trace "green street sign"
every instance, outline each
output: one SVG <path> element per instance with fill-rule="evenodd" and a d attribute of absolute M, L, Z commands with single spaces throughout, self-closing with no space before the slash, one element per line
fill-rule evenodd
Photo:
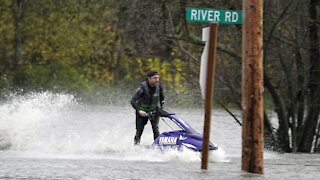
<path fill-rule="evenodd" d="M 224 24 L 242 24 L 242 11 L 238 10 L 220 10 L 205 8 L 186 8 L 186 18 L 187 22 L 214 22 Z"/>

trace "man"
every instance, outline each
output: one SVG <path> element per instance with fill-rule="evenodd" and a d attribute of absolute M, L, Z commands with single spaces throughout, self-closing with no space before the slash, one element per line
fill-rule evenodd
<path fill-rule="evenodd" d="M 131 100 L 131 104 L 136 111 L 136 133 L 134 139 L 134 145 L 140 144 L 140 139 L 144 129 L 144 127 L 147 123 L 149 118 L 151 123 L 153 134 L 155 140 L 159 135 L 159 126 L 158 128 L 159 120 L 159 116 L 155 113 L 152 117 L 147 114 L 156 111 L 159 107 L 162 108 L 164 101 L 163 88 L 159 83 L 160 77 L 158 71 L 151 71 L 147 73 L 147 77 L 146 81 L 142 82 L 140 86 L 136 91 Z"/>

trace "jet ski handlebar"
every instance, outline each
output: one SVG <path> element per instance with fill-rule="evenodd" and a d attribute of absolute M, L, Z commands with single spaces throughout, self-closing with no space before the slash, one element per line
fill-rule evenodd
<path fill-rule="evenodd" d="M 173 115 L 175 113 L 170 113 L 163 109 L 159 108 L 148 112 L 148 117 L 153 117 L 155 116 L 168 117 L 169 115 Z"/>

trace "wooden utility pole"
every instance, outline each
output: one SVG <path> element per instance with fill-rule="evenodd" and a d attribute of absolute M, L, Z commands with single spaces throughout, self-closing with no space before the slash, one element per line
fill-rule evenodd
<path fill-rule="evenodd" d="M 263 0 L 243 0 L 243 33 L 242 46 L 243 50 L 242 55 L 242 114 L 243 119 L 242 132 L 242 170 L 254 173 L 263 174 L 263 150 L 264 146 L 263 133 L 263 63 Z"/>
<path fill-rule="evenodd" d="M 210 135 L 211 117 L 212 101 L 213 97 L 214 79 L 215 74 L 216 58 L 217 36 L 218 28 L 218 24 L 212 23 L 210 23 L 210 31 L 209 46 L 209 50 L 207 68 L 206 84 L 205 99 L 205 115 L 203 137 L 204 135 L 202 154 L 202 160 L 201 169 L 206 170 L 208 169 L 208 159 L 209 143 Z"/>

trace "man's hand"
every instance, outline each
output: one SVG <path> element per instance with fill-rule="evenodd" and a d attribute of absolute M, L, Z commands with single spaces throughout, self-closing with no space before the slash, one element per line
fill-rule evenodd
<path fill-rule="evenodd" d="M 165 101 L 166 100 L 164 100 L 160 102 L 160 108 L 163 109 Z"/>
<path fill-rule="evenodd" d="M 139 110 L 139 115 L 142 117 L 147 117 L 148 114 L 144 111 L 143 110 Z"/>

